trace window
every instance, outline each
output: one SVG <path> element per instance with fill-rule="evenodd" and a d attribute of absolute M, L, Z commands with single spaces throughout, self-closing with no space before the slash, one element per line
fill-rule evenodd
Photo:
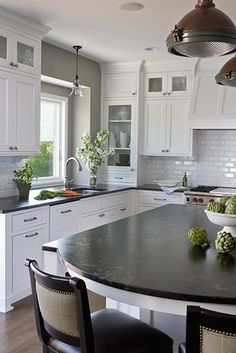
<path fill-rule="evenodd" d="M 64 173 L 64 166 L 66 151 L 67 114 L 67 98 L 44 93 L 42 93 L 41 98 L 40 134 L 40 155 L 31 158 L 30 163 L 39 179 L 34 184 L 55 184 L 63 181 Z"/>

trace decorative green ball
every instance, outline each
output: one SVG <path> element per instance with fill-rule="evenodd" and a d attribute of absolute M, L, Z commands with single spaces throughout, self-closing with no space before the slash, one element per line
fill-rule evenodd
<path fill-rule="evenodd" d="M 223 254 L 227 254 L 228 253 L 234 249 L 236 245 L 236 241 L 235 239 L 230 232 L 228 232 L 222 231 L 224 232 L 220 232 L 216 233 L 218 234 L 216 239 L 215 242 L 216 249 L 219 253 Z"/>
<path fill-rule="evenodd" d="M 194 245 L 199 245 L 210 244 L 210 242 L 208 239 L 208 235 L 205 229 L 198 227 L 192 227 L 188 232 L 188 238 L 192 243 Z"/>

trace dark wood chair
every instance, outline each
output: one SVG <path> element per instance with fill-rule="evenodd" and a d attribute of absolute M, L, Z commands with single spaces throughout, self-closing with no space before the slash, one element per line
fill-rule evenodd
<path fill-rule="evenodd" d="M 86 286 L 84 281 L 78 278 L 61 277 L 49 274 L 39 269 L 36 260 L 26 259 L 25 263 L 29 268 L 36 322 L 37 331 L 43 346 L 43 353 L 172 353 L 173 340 L 166 334 L 130 316 L 113 309 L 103 309 L 91 314 L 90 313 L 89 305 Z"/>
<path fill-rule="evenodd" d="M 208 352 L 217 353 L 236 353 L 236 316 L 209 310 L 196 306 L 188 306 L 187 309 L 186 336 L 186 343 L 181 343 L 179 346 L 179 353 L 204 353 Z"/>

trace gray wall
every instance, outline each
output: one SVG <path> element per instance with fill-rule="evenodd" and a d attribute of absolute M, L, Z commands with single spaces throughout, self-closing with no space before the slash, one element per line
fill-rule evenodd
<path fill-rule="evenodd" d="M 66 81 L 73 82 L 75 74 L 75 66 L 76 56 L 74 53 L 66 51 L 62 49 L 42 41 L 42 67 L 41 71 L 42 75 L 43 75 Z M 100 106 L 101 84 L 101 75 L 100 68 L 98 63 L 89 59 L 79 56 L 79 76 L 81 84 L 86 86 L 91 89 L 91 99 L 90 104 L 91 120 L 90 124 L 91 128 L 91 132 L 94 136 L 99 129 L 100 131 Z"/>

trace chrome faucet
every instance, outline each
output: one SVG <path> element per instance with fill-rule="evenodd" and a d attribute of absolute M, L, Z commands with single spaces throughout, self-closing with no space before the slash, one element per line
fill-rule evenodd
<path fill-rule="evenodd" d="M 65 179 L 64 184 L 65 188 L 70 188 L 71 186 L 71 185 L 75 179 L 73 178 L 71 179 L 67 174 L 67 167 L 70 161 L 74 161 L 77 165 L 78 168 L 77 169 L 78 171 L 82 171 L 82 167 L 79 161 L 79 160 L 74 157 L 71 157 L 67 159 L 65 163 Z"/>

